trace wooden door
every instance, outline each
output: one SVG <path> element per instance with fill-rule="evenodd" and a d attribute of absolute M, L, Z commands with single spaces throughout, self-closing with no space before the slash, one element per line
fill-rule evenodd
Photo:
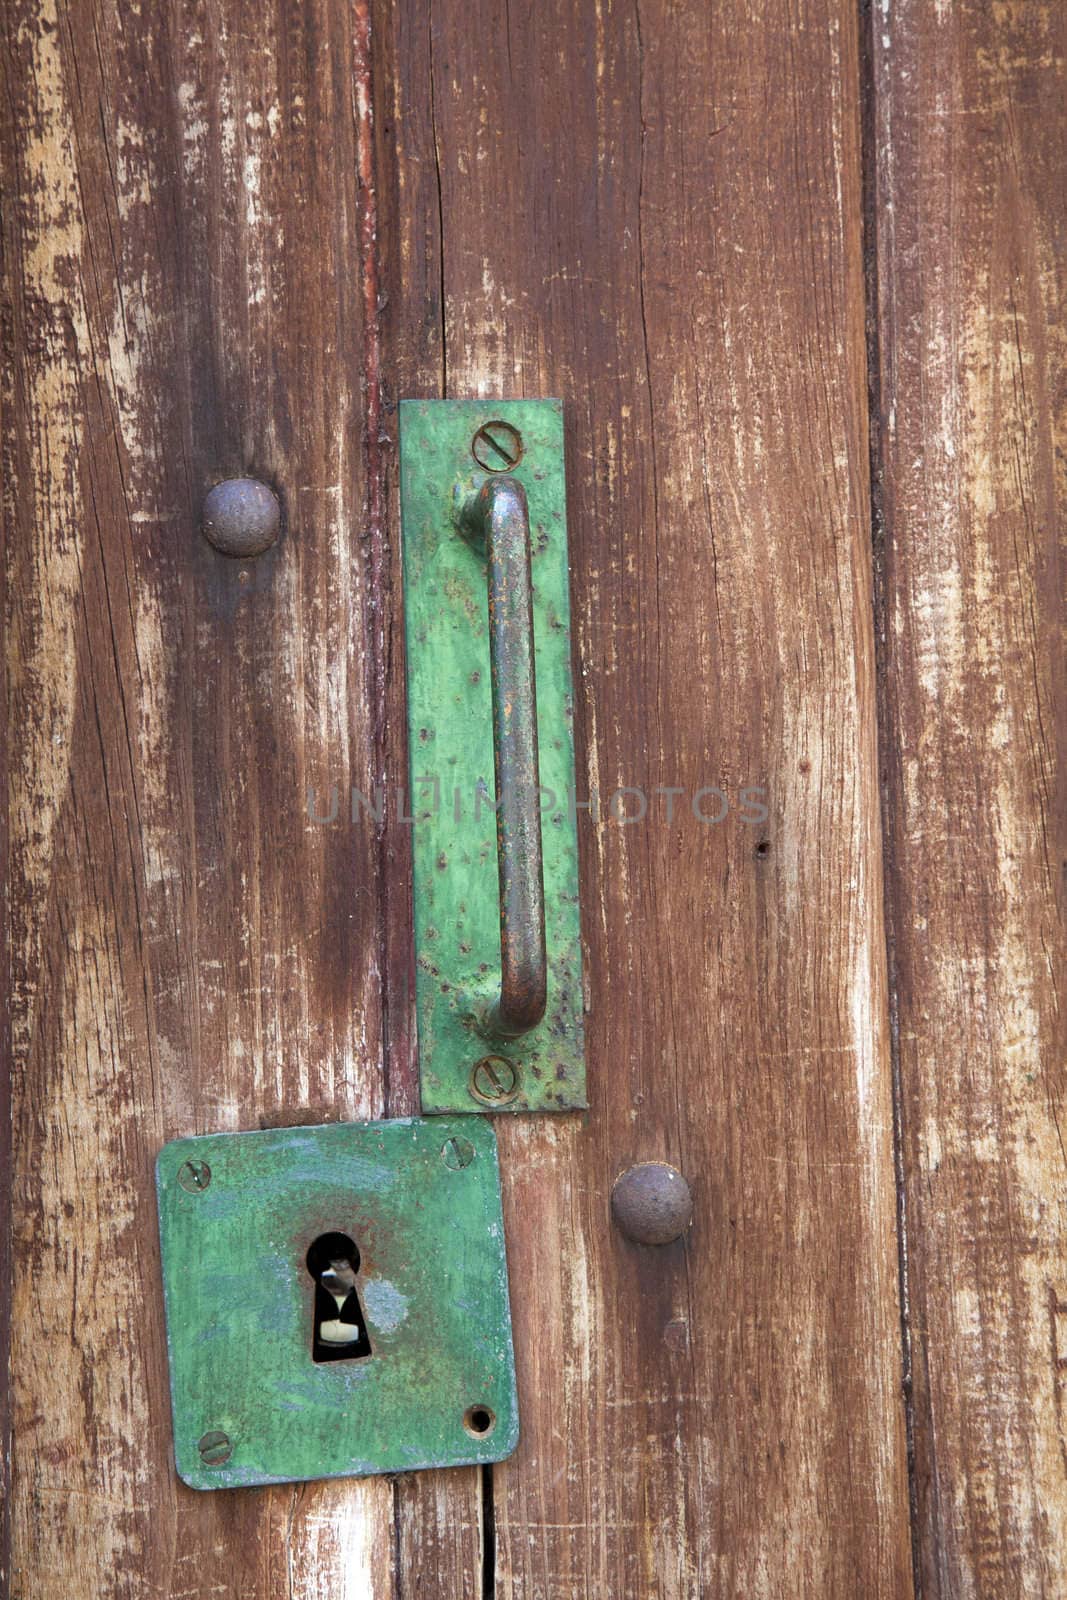
<path fill-rule="evenodd" d="M 11 1206 L 4 1562 L 17 1599 L 513 1596 L 513 1600 L 1067 1595 L 1067 1480 L 1064 1084 L 1062 501 L 1064 10 L 1039 3 L 918 4 L 423 0 L 10 0 L 3 21 L 4 266 L 9 1100 L 0 1131 Z M 591 1106 L 588 1114 L 498 1119 L 523 1433 L 502 1466 L 213 1494 L 186 1490 L 173 1471 L 152 1165 L 160 1144 L 182 1133 L 416 1113 L 408 831 L 392 806 L 381 826 L 313 823 L 307 794 L 401 786 L 406 765 L 396 455 L 399 397 L 561 396 L 565 404 L 577 706 L 580 831 Z M 612 1227 L 608 1195 L 620 1170 L 670 1159 L 691 1181 L 696 1219 L 683 1243 L 642 1249 Z M 220 557 L 198 531 L 205 489 L 235 472 L 273 484 L 285 512 L 277 545 L 247 562 Z M 766 824 L 741 816 L 741 789 L 765 792 Z M 611 797 L 640 789 L 648 812 L 625 821 Z"/>

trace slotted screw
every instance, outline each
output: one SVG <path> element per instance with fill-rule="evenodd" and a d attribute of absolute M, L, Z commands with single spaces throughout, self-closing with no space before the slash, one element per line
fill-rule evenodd
<path fill-rule="evenodd" d="M 521 459 L 523 451 L 521 434 L 508 423 L 498 420 L 492 420 L 482 425 L 475 434 L 472 443 L 472 453 L 475 459 L 484 470 L 495 473 L 508 471 L 515 467 Z"/>
<path fill-rule="evenodd" d="M 198 1442 L 198 1450 L 202 1461 L 205 1465 L 212 1466 L 222 1465 L 229 1459 L 232 1452 L 232 1443 L 229 1436 L 221 1430 L 211 1430 L 203 1435 Z"/>
<path fill-rule="evenodd" d="M 178 1180 L 183 1189 L 192 1193 L 204 1192 L 211 1182 L 211 1169 L 206 1162 L 198 1160 L 186 1160 L 178 1171 Z"/>
<path fill-rule="evenodd" d="M 486 1104 L 503 1104 L 514 1098 L 519 1093 L 519 1075 L 517 1066 L 506 1058 L 498 1055 L 490 1055 L 479 1060 L 472 1070 L 469 1083 L 469 1090 L 473 1097 Z"/>
<path fill-rule="evenodd" d="M 470 1141 L 460 1136 L 452 1136 L 442 1147 L 441 1153 L 446 1166 L 453 1170 L 460 1170 L 470 1165 L 475 1155 L 474 1147 Z"/>

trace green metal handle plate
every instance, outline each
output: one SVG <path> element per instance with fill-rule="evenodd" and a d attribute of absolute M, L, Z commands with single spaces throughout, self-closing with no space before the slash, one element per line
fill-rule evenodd
<path fill-rule="evenodd" d="M 400 404 L 400 454 L 416 957 L 416 993 L 422 1109 L 426 1112 L 566 1111 L 586 1106 L 565 489 L 562 411 L 560 401 L 407 401 Z M 520 482 L 529 508 L 538 753 L 548 991 L 544 1020 L 518 1037 L 495 1037 L 489 1019 L 500 991 L 501 949 L 492 690 L 486 556 L 465 536 L 458 514 L 492 475 L 486 465 Z"/>
<path fill-rule="evenodd" d="M 492 1462 L 511 1454 L 518 1439 L 518 1414 L 496 1143 L 492 1125 L 467 1118 L 417 1119 L 206 1136 L 173 1141 L 158 1155 L 157 1180 L 177 1470 L 188 1485 L 208 1489 Z M 321 1237 L 346 1234 L 358 1247 L 357 1291 L 370 1349 L 359 1359 L 313 1359 L 316 1284 L 307 1266 L 309 1248 Z"/>

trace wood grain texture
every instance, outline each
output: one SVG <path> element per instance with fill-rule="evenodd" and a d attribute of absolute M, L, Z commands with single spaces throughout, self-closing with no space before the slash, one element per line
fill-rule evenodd
<path fill-rule="evenodd" d="M 12 1595 L 17 1597 L 506 1597 L 903 1596 L 912 1592 L 899 1339 L 889 1016 L 895 1020 L 917 1574 L 926 1598 L 1067 1594 L 1067 1277 L 1064 1273 L 1064 712 L 1062 511 L 1064 15 L 1049 4 L 875 2 L 870 12 L 867 189 L 878 567 L 870 561 L 858 16 L 841 0 L 492 6 L 481 0 L 272 0 L 254 15 L 235 1 L 12 0 L 0 25 L 4 183 L 2 338 L 12 1046 L 14 1198 Z M 500 1469 L 206 1496 L 177 1484 L 171 1463 L 151 1161 L 172 1134 L 416 1110 L 408 836 L 394 804 L 381 831 L 347 824 L 349 792 L 403 784 L 406 764 L 393 404 L 399 395 L 562 395 L 566 405 L 581 788 L 600 797 L 581 825 L 592 1112 L 500 1125 L 524 1438 Z M 697 1217 L 686 1243 L 653 1252 L 626 1245 L 608 1221 L 610 1184 L 632 1160 L 672 1159 L 692 1180 Z M 241 470 L 275 483 L 286 515 L 278 548 L 251 564 L 225 561 L 196 532 L 203 489 Z M 691 797 L 715 785 L 730 805 L 718 826 L 696 819 Z M 647 796 L 647 816 L 622 825 L 609 801 L 625 785 Z M 766 790 L 768 825 L 744 821 L 743 787 Z M 883 917 L 877 718 L 889 912 Z"/>
<path fill-rule="evenodd" d="M 590 990 L 590 1116 L 513 1120 L 500 1126 L 524 1434 L 516 1457 L 495 1471 L 496 1594 L 540 1600 L 577 1596 L 904 1595 L 911 1592 L 900 1363 L 875 718 L 861 250 L 857 32 L 853 8 L 832 3 L 527 7 L 407 2 L 375 11 L 391 67 L 378 89 L 387 371 L 405 395 L 562 395 L 566 404 L 581 784 L 600 791 L 599 820 L 582 822 L 584 927 Z M 610 1184 L 633 1159 L 669 1157 L 692 1179 L 698 1213 L 688 1242 L 654 1252 L 626 1245 L 608 1223 Z M 612 822 L 607 803 L 620 784 L 644 788 L 651 810 L 640 826 Z M 699 823 L 688 803 L 702 785 L 722 785 L 734 809 L 718 828 Z M 741 786 L 765 786 L 772 816 L 765 831 L 739 820 Z M 684 788 L 670 824 L 657 785 Z"/>
<path fill-rule="evenodd" d="M 930 1600 L 1067 1594 L 1067 1181 L 1063 1138 L 1067 1060 L 1062 991 L 1065 962 L 1063 878 L 1067 849 L 1062 763 L 1065 734 L 1063 450 L 1067 372 L 1062 321 L 1067 220 L 1062 172 L 1067 115 L 1063 92 L 1067 15 L 1061 5 L 968 2 L 934 7 L 896 0 L 873 11 L 875 109 L 880 510 L 884 528 L 885 755 L 888 883 L 904 1144 L 917 1528 L 922 1593 Z"/>
<path fill-rule="evenodd" d="M 368 787 L 373 772 L 376 645 L 366 543 L 368 325 L 363 266 L 373 226 L 359 172 L 372 158 L 360 19 L 340 0 L 248 8 L 213 0 L 155 7 L 21 0 L 3 16 L 7 388 L 4 397 L 12 773 L 11 902 L 15 1010 L 14 1594 L 21 1597 L 392 1595 L 394 1490 L 382 1480 L 203 1496 L 180 1487 L 173 1474 L 152 1173 L 157 1146 L 175 1133 L 374 1115 L 383 1111 L 380 851 L 372 833 L 308 820 L 307 788 L 328 811 L 329 785 Z M 247 565 L 218 556 L 197 533 L 200 498 L 212 479 L 246 470 L 275 483 L 285 509 L 285 534 L 272 552 Z"/>

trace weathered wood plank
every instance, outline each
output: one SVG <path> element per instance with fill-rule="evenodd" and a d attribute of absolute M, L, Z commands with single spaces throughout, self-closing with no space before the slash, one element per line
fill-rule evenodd
<path fill-rule="evenodd" d="M 414 172 L 400 174 L 395 157 L 397 115 L 404 115 L 406 131 L 416 135 L 418 124 L 399 104 L 401 74 L 421 76 L 430 43 L 425 17 L 415 17 L 413 27 L 399 12 L 372 6 L 377 249 L 382 321 L 389 333 L 382 351 L 381 557 L 376 578 L 382 641 L 380 780 L 393 801 L 386 809 L 384 837 L 383 993 L 387 1041 L 387 1090 L 390 1115 L 417 1114 L 419 1105 L 414 999 L 414 961 L 410 830 L 396 801 L 408 782 L 407 722 L 398 494 L 396 398 L 399 371 L 411 369 L 426 336 L 425 310 L 415 284 L 438 268 L 436 248 L 421 249 L 409 260 L 401 252 L 410 227 L 437 238 L 437 201 L 432 162 L 413 191 Z M 396 1570 L 399 1594 L 405 1597 L 481 1595 L 485 1560 L 487 1474 L 474 1468 L 404 1475 L 397 1480 Z"/>
<path fill-rule="evenodd" d="M 583 823 L 583 905 L 590 990 L 590 1116 L 500 1122 L 524 1433 L 517 1457 L 495 1472 L 496 1593 L 531 1600 L 576 1596 L 905 1595 L 911 1590 L 900 1365 L 875 723 L 861 249 L 857 34 L 854 8 L 821 0 L 795 5 L 497 7 L 440 0 L 377 7 L 378 35 L 390 38 L 392 100 L 379 100 L 383 145 L 397 156 L 386 207 L 399 232 L 383 265 L 388 361 L 401 394 L 563 395 L 567 413 L 580 757 L 601 814 Z M 608 1224 L 609 1187 L 621 1167 L 650 1156 L 671 1158 L 692 1178 L 698 1211 L 689 1243 L 654 1253 L 627 1246 Z M 644 823 L 622 827 L 606 813 L 618 785 L 641 787 L 651 803 Z M 719 827 L 695 819 L 691 796 L 709 784 L 726 789 L 733 811 Z M 739 820 L 739 789 L 765 786 L 772 818 L 764 831 Z M 658 785 L 684 788 L 670 824 Z"/>
<path fill-rule="evenodd" d="M 1058 5 L 969 2 L 935 7 L 897 0 L 873 12 L 875 104 L 880 512 L 884 527 L 885 739 L 888 887 L 905 1165 L 917 1529 L 923 1595 L 930 1597 L 1061 1596 L 1067 1592 L 1067 1295 L 1064 1127 L 1067 1056 L 1062 987 L 1066 966 L 1062 879 L 1067 833 L 1061 767 L 1065 736 L 1063 477 L 1065 358 L 1062 315 L 1067 217 L 1062 173 L 1067 114 L 1063 90 L 1067 13 Z"/>
<path fill-rule="evenodd" d="M 383 1480 L 201 1496 L 178 1485 L 172 1469 L 151 1162 L 161 1141 L 177 1133 L 379 1113 L 383 1109 L 380 858 L 373 831 L 308 821 L 306 789 L 369 788 L 374 766 L 375 628 L 362 526 L 367 510 L 363 427 L 369 332 L 363 273 L 374 224 L 358 174 L 369 158 L 365 35 L 341 0 L 247 8 L 209 0 L 151 8 L 23 0 L 4 11 L 5 337 L 14 362 L 4 409 L 10 627 L 12 954 L 15 1002 L 14 1593 L 23 1597 L 392 1595 L 394 1492 Z M 287 521 L 280 545 L 251 564 L 220 557 L 197 534 L 200 497 L 212 478 L 249 470 L 277 484 Z"/>

